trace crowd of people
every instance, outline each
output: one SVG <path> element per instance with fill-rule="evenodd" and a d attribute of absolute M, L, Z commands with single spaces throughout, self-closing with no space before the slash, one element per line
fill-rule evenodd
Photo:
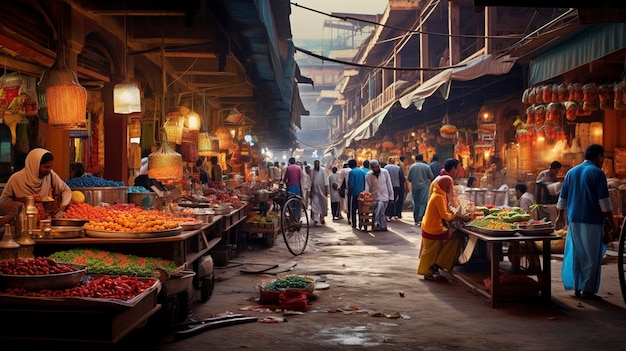
<path fill-rule="evenodd" d="M 417 154 L 412 165 L 406 165 L 404 157 L 390 157 L 384 162 L 375 159 L 362 161 L 360 167 L 355 159 L 348 160 L 340 169 L 333 167 L 327 170 L 317 159 L 312 166 L 290 159 L 287 167 L 274 162 L 267 173 L 274 182 L 283 182 L 290 192 L 301 195 L 310 209 L 314 226 L 323 227 L 328 211 L 327 204 L 329 196 L 332 220 L 337 221 L 344 219 L 345 214 L 348 224 L 356 229 L 359 222 L 359 196 L 367 191 L 371 196 L 371 210 L 373 230 L 388 231 L 388 221 L 401 219 L 405 201 L 405 194 L 410 194 L 414 224 L 421 227 L 422 243 L 419 253 L 418 274 L 428 281 L 447 281 L 441 271 L 451 271 L 457 262 L 458 253 L 464 241 L 451 224 L 459 215 L 451 211 L 451 204 L 455 202 L 453 187 L 462 176 L 471 179 L 472 174 L 466 175 L 459 160 L 450 158 L 441 163 L 437 154 L 433 156 L 430 163 L 426 163 L 422 154 Z M 600 281 L 600 269 L 608 241 L 617 230 L 608 193 L 606 177 L 601 169 L 604 152 L 603 147 L 597 144 L 587 146 L 584 162 L 570 169 L 561 183 L 557 175 L 563 165 L 557 161 L 552 162 L 549 168 L 539 173 L 535 182 L 538 187 L 559 183 L 556 226 L 567 230 L 562 276 L 565 290 L 575 290 L 575 296 L 585 299 L 596 299 Z M 523 182 L 514 185 L 517 202 L 514 204 L 529 213 L 537 207 L 538 200 Z M 491 162 L 481 180 L 482 187 L 497 188 L 504 185 L 504 169 L 496 162 Z"/>

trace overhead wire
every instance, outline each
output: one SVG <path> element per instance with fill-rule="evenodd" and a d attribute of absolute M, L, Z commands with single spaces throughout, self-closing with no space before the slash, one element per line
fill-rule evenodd
<path fill-rule="evenodd" d="M 524 34 L 517 34 L 494 36 L 477 35 L 459 34 L 441 33 L 402 28 L 364 19 L 346 15 L 341 16 L 307 7 L 294 2 L 290 2 L 291 5 L 313 12 L 346 21 L 350 20 L 367 23 L 374 25 L 410 33 L 431 35 L 448 37 L 465 38 L 473 38 L 496 39 L 501 39 L 522 38 Z"/>

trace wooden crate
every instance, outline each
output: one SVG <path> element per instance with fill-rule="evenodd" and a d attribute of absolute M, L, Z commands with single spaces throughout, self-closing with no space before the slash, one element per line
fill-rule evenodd
<path fill-rule="evenodd" d="M 147 319 L 159 310 L 161 305 L 157 304 L 157 295 L 160 282 L 156 279 L 154 285 L 131 300 L 127 301 L 108 299 L 84 298 L 45 298 L 10 296 L 0 296 L 0 314 L 4 317 L 0 318 L 0 339 L 9 340 L 47 341 L 61 341 L 87 343 L 116 343 L 133 330 L 143 325 Z"/>

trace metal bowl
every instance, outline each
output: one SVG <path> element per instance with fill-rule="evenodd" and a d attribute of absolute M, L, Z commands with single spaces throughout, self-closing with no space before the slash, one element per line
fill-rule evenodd
<path fill-rule="evenodd" d="M 70 226 L 50 226 L 50 239 L 62 239 L 77 238 L 84 237 L 84 230 L 82 227 Z"/>
<path fill-rule="evenodd" d="M 64 289 L 74 287 L 81 281 L 85 274 L 85 266 L 76 264 L 66 263 L 58 263 L 72 267 L 76 270 L 70 272 L 44 275 L 0 275 L 0 284 L 6 288 L 20 288 L 28 290 L 55 289 Z"/>

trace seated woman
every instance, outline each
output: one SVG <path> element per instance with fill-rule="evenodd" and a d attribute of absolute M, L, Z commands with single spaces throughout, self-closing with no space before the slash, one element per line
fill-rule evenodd
<path fill-rule="evenodd" d="M 450 222 L 455 216 L 448 208 L 447 204 L 446 195 L 453 190 L 453 180 L 450 176 L 444 175 L 437 178 L 434 184 L 434 190 L 429 199 L 423 219 L 421 228 L 422 230 L 422 250 L 417 272 L 418 274 L 423 275 L 425 280 L 434 281 L 448 281 L 445 277 L 441 276 L 439 272 L 440 268 L 446 271 L 450 271 L 453 267 L 458 256 L 459 241 L 451 235 L 448 227 L 444 226 L 444 222 Z"/>

